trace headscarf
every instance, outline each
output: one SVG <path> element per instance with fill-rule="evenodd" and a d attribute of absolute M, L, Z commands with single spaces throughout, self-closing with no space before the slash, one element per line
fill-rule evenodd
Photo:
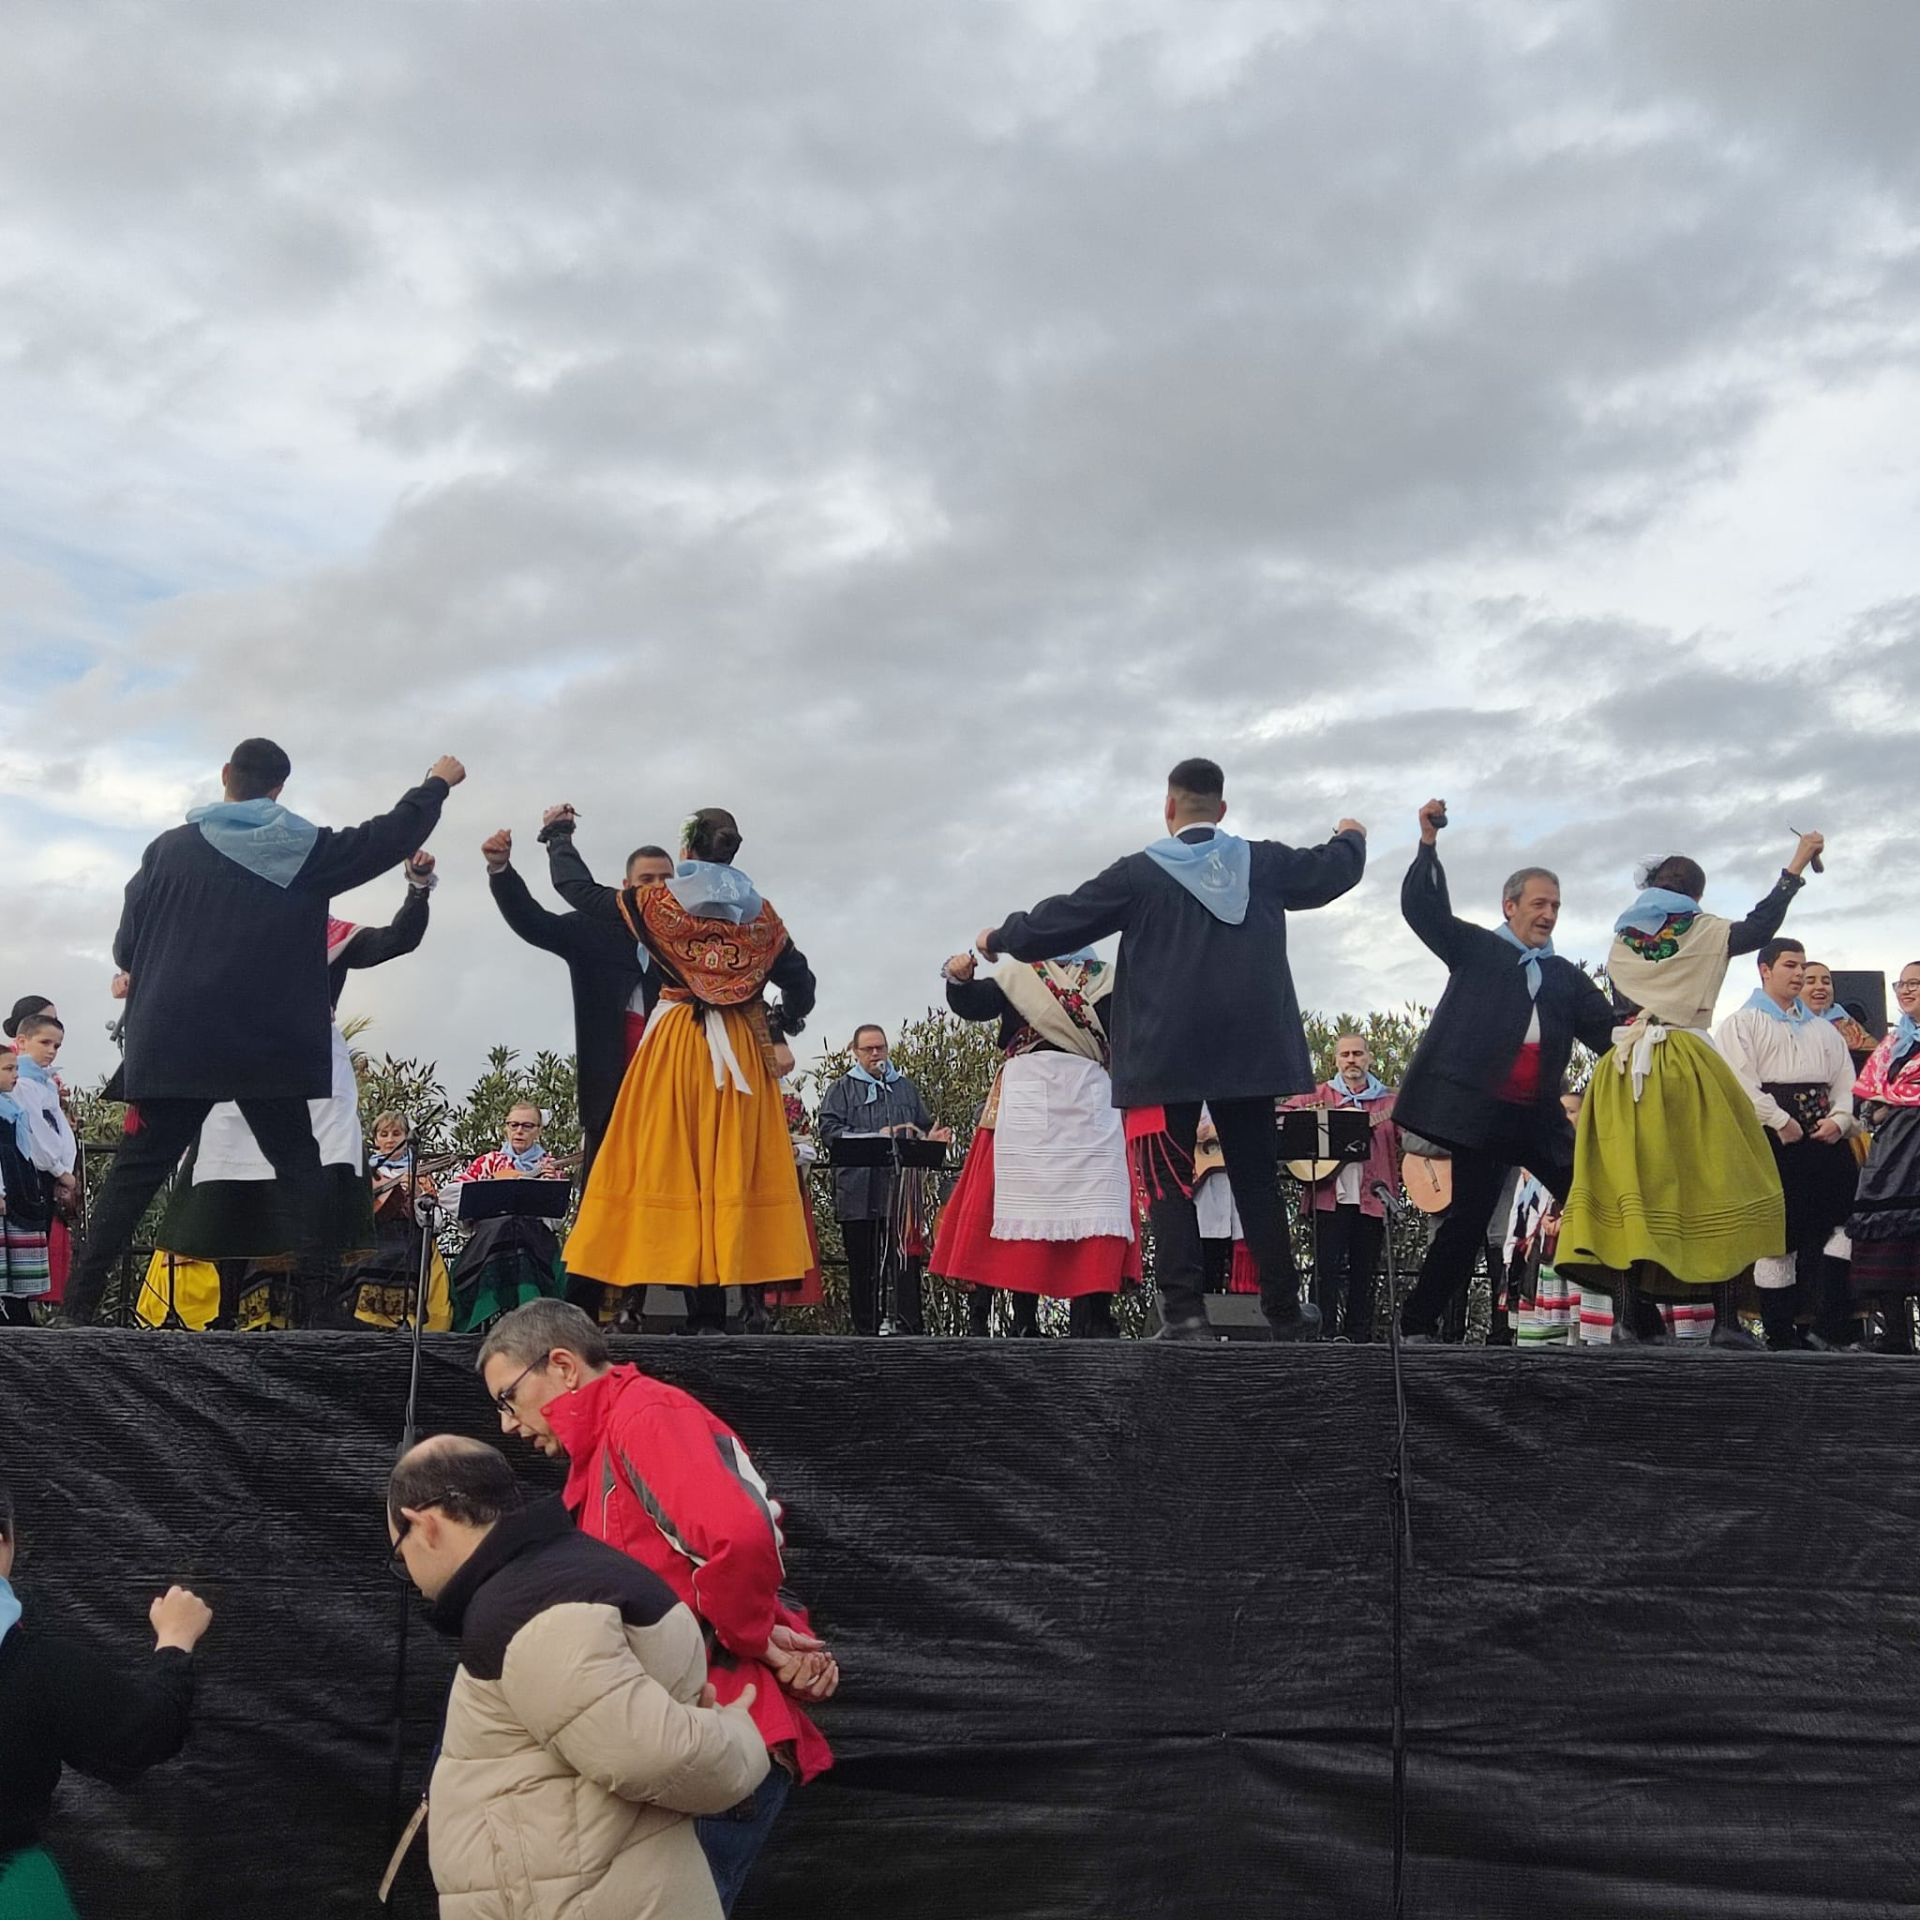
<path fill-rule="evenodd" d="M 676 866 L 674 876 L 663 884 L 683 910 L 696 917 L 744 925 L 757 918 L 764 903 L 750 879 L 733 866 L 713 862 L 681 861 Z"/>
<path fill-rule="evenodd" d="M 1619 935 L 1631 930 L 1652 936 L 1670 918 L 1687 914 L 1697 915 L 1701 910 L 1699 902 L 1691 897 L 1670 889 L 1647 887 L 1642 890 L 1632 904 L 1614 923 L 1614 931 Z"/>
<path fill-rule="evenodd" d="M 284 890 L 297 877 L 317 842 L 319 828 L 270 799 L 260 798 L 243 801 L 225 801 L 189 810 L 186 823 L 198 826 L 204 839 L 219 853 Z"/>
<path fill-rule="evenodd" d="M 0 1093 L 0 1127 L 10 1123 L 17 1148 L 23 1158 L 31 1159 L 31 1126 L 26 1112 L 11 1094 Z"/>
<path fill-rule="evenodd" d="M 1756 988 L 1740 1011 L 1757 1011 L 1778 1022 L 1796 1027 L 1806 1024 L 1811 1017 L 1802 1003 L 1797 998 L 1790 1008 L 1783 1009 L 1762 989 Z"/>
<path fill-rule="evenodd" d="M 1174 835 L 1153 843 L 1143 851 L 1223 924 L 1236 926 L 1244 923 L 1250 900 L 1251 849 L 1248 842 L 1214 828 L 1208 838 L 1190 843 Z"/>
<path fill-rule="evenodd" d="M 1528 971 L 1527 985 L 1530 997 L 1537 1000 L 1542 980 L 1541 961 L 1555 954 L 1551 938 L 1539 947 L 1530 947 L 1515 934 L 1510 926 L 1504 921 L 1492 931 L 1520 952 L 1522 964 Z"/>
<path fill-rule="evenodd" d="M 1342 1098 L 1364 1107 L 1386 1096 L 1389 1090 L 1383 1082 L 1369 1069 L 1366 1085 L 1357 1091 L 1348 1087 L 1343 1077 L 1337 1072 L 1328 1083 L 1329 1087 Z"/>
<path fill-rule="evenodd" d="M 866 1085 L 868 1089 L 864 1104 L 870 1105 L 875 1103 L 883 1086 L 890 1087 L 906 1078 L 903 1072 L 888 1061 L 883 1066 L 884 1079 L 876 1076 L 863 1065 L 855 1064 L 850 1070 L 850 1076 Z"/>

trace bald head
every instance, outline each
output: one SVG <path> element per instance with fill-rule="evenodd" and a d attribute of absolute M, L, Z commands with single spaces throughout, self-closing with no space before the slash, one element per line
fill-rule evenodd
<path fill-rule="evenodd" d="M 410 1579 L 428 1599 L 435 1599 L 501 1518 L 522 1506 L 523 1496 L 508 1461 L 495 1448 L 464 1436 L 444 1434 L 427 1437 L 402 1454 L 390 1473 L 387 1501 L 389 1532 Z"/>

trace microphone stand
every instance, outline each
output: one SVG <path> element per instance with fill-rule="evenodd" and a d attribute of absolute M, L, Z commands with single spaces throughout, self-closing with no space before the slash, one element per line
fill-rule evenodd
<path fill-rule="evenodd" d="M 403 1454 L 417 1441 L 417 1410 L 431 1264 L 436 1244 L 441 1211 L 437 1194 L 421 1195 L 418 1186 L 419 1146 L 409 1122 L 408 1215 L 420 1228 L 421 1241 L 412 1314 L 409 1380 L 400 1447 Z M 405 1795 L 405 1763 L 404 1740 L 406 1687 L 413 1594 L 406 1584 L 399 1587 L 397 1654 L 391 1725 L 389 1796 L 391 1825 L 399 1829 Z"/>
<path fill-rule="evenodd" d="M 1390 1912 L 1393 1920 L 1400 1920 L 1404 1912 L 1407 1835 L 1406 1775 L 1407 1741 L 1404 1654 L 1405 1631 L 1404 1576 L 1415 1565 L 1409 1493 L 1408 1414 L 1402 1365 L 1400 1316 L 1401 1299 L 1394 1229 L 1410 1215 L 1407 1205 L 1384 1181 L 1375 1181 L 1371 1190 L 1385 1210 L 1390 1315 L 1389 1340 L 1395 1410 L 1394 1444 L 1386 1471 L 1392 1556 L 1390 1584 L 1391 1680 L 1392 1696 L 1390 1732 L 1391 1770 L 1392 1890 Z"/>

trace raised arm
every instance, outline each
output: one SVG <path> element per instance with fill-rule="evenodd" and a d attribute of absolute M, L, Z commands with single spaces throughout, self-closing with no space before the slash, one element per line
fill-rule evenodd
<path fill-rule="evenodd" d="M 547 846 L 551 884 L 567 905 L 598 920 L 621 921 L 620 890 L 596 883 L 574 844 L 574 822 L 570 814 L 563 814 L 544 825 L 539 839 Z"/>
<path fill-rule="evenodd" d="M 534 947 L 563 956 L 569 953 L 571 944 L 566 936 L 570 924 L 564 916 L 552 912 L 536 902 L 522 875 L 510 865 L 502 865 L 489 870 L 489 887 L 495 903 L 507 925 L 521 939 Z"/>
<path fill-rule="evenodd" d="M 803 1030 L 807 1018 L 814 1009 L 817 993 L 815 977 L 805 957 L 790 939 L 770 969 L 769 981 L 781 994 L 780 1002 L 769 1010 L 769 1026 L 775 1040 L 784 1039 Z"/>
<path fill-rule="evenodd" d="M 415 951 L 422 943 L 429 921 L 429 888 L 416 883 L 411 872 L 405 900 L 386 927 L 364 927 L 351 939 L 337 964 L 348 970 L 365 970 Z"/>
<path fill-rule="evenodd" d="M 1734 956 L 1756 952 L 1778 933 L 1793 899 L 1805 884 L 1804 879 L 1792 869 L 1785 869 L 1775 884 L 1744 918 L 1732 924 L 1727 951 Z"/>
<path fill-rule="evenodd" d="M 1313 848 L 1277 847 L 1281 859 L 1280 880 L 1284 903 L 1290 909 L 1310 909 L 1328 905 L 1356 887 L 1364 872 L 1366 860 L 1366 835 L 1358 823 L 1348 822 L 1327 842 Z"/>
<path fill-rule="evenodd" d="M 971 1023 L 1003 1018 L 1012 1011 L 1010 1002 L 997 981 L 991 978 L 955 979 L 950 973 L 944 981 L 949 1009 L 958 1017 Z"/>
<path fill-rule="evenodd" d="M 157 1649 L 139 1669 L 102 1661 L 88 1651 L 64 1642 L 47 1642 L 42 1653 L 47 1680 L 45 1709 L 62 1761 L 84 1774 L 121 1786 L 177 1754 L 188 1736 L 194 1690 L 193 1661 L 190 1651 L 174 1648 Z"/>
<path fill-rule="evenodd" d="M 1403 881 L 1401 899 L 1402 917 L 1424 944 L 1451 968 L 1463 957 L 1477 929 L 1453 915 L 1446 878 L 1437 853 L 1437 833 L 1445 815 L 1445 802 L 1431 801 L 1420 811 L 1421 838 L 1414 860 Z"/>
<path fill-rule="evenodd" d="M 329 897 L 352 890 L 391 869 L 424 845 L 437 824 L 452 782 L 437 771 L 403 797 L 391 811 L 349 829 L 320 829 L 317 842 L 293 883 L 299 889 L 323 892 Z"/>
<path fill-rule="evenodd" d="M 998 928 L 986 931 L 976 943 L 985 959 L 1005 955 L 1026 962 L 1045 960 L 1076 950 L 1124 929 L 1130 917 L 1134 897 L 1128 860 L 1122 859 L 1071 893 L 1049 897 L 1027 913 L 1015 913 Z"/>

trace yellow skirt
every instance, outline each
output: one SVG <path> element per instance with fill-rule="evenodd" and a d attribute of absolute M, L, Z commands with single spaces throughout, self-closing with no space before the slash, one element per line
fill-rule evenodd
<path fill-rule="evenodd" d="M 751 1092 L 742 1093 L 724 1073 L 718 1086 L 703 1017 L 683 1002 L 660 1013 L 629 1066 L 564 1254 L 569 1274 L 613 1285 L 729 1286 L 765 1284 L 802 1277 L 812 1264 L 806 1217 L 782 1100 L 746 1014 L 731 1009 L 707 1017 L 721 1019 Z"/>

